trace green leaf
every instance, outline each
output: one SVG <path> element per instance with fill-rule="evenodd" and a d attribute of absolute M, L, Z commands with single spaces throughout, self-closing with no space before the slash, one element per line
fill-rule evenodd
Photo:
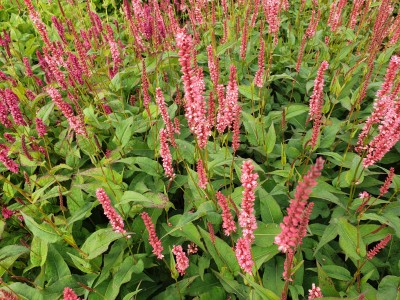
<path fill-rule="evenodd" d="M 333 265 L 323 265 L 322 268 L 330 278 L 336 279 L 344 281 L 349 281 L 353 278 L 352 277 L 349 271 L 345 268 L 339 266 Z"/>
<path fill-rule="evenodd" d="M 43 122 L 46 122 L 53 110 L 54 106 L 55 105 L 53 101 L 50 102 L 42 107 L 41 107 L 36 116 L 38 118 L 42 119 Z"/>
<path fill-rule="evenodd" d="M 116 299 L 119 293 L 120 289 L 120 288 L 124 283 L 129 282 L 133 273 L 137 267 L 138 266 L 135 266 L 140 263 L 141 267 L 141 270 L 143 270 L 143 263 L 141 260 L 136 264 L 131 256 L 127 256 L 121 265 L 113 276 L 111 281 L 108 286 L 108 287 L 104 296 L 105 299 Z"/>
<path fill-rule="evenodd" d="M 54 243 L 60 240 L 61 238 L 50 225 L 46 223 L 40 224 L 36 223 L 31 217 L 27 215 L 23 212 L 21 212 L 21 213 L 24 218 L 25 223 L 28 228 L 33 234 L 33 235 L 38 237 L 47 242 L 48 243 Z"/>
<path fill-rule="evenodd" d="M 269 154 L 273 151 L 276 141 L 276 133 L 274 128 L 274 124 L 271 124 L 271 125 L 266 136 L 266 153 Z"/>
<path fill-rule="evenodd" d="M 273 196 L 266 192 L 264 189 L 261 188 L 257 190 L 258 197 L 260 200 L 261 217 L 263 222 L 266 223 L 274 223 L 278 224 L 282 221 L 283 217 L 283 215 L 281 209 L 279 205 L 276 201 Z"/>
<path fill-rule="evenodd" d="M 138 204 L 144 206 L 142 207 L 151 208 L 155 208 L 164 209 L 173 205 L 169 200 L 168 197 L 163 194 L 159 193 L 158 194 L 152 193 L 141 194 L 133 191 L 125 191 L 123 195 L 120 200 L 120 202 L 116 204 L 117 207 L 127 203 L 134 202 L 134 206 Z"/>
<path fill-rule="evenodd" d="M 215 243 L 211 242 L 210 233 L 206 231 L 199 226 L 198 225 L 198 229 L 202 237 L 205 242 L 208 252 L 212 257 L 217 265 L 220 271 L 227 268 L 235 275 L 239 273 L 240 269 L 237 261 L 236 256 L 231 246 L 230 246 L 225 242 L 221 239 L 215 236 Z"/>
<path fill-rule="evenodd" d="M 128 119 L 118 122 L 116 128 L 115 134 L 116 138 L 118 144 L 123 148 L 127 145 L 132 136 L 133 132 L 132 124 L 133 120 L 133 118 L 132 117 L 128 118 Z"/>
<path fill-rule="evenodd" d="M 34 236 L 31 243 L 31 252 L 30 259 L 33 266 L 43 266 L 46 261 L 47 257 L 48 249 L 48 243 L 37 236 Z"/>
<path fill-rule="evenodd" d="M 251 145 L 254 146 L 264 145 L 265 137 L 266 135 L 265 130 L 262 123 L 257 117 L 257 119 L 255 118 L 250 114 L 244 111 L 242 112 L 243 118 L 243 123 L 246 130 L 248 140 Z"/>
<path fill-rule="evenodd" d="M 9 246 L 4 246 L 0 251 L 0 276 L 1 276 L 6 272 L 8 268 L 10 268 L 19 257 L 24 254 L 29 253 L 29 249 L 25 247 L 17 245 L 7 245 Z"/>
<path fill-rule="evenodd" d="M 253 87 L 249 85 L 240 85 L 238 89 L 239 89 L 239 93 L 243 95 L 244 97 L 249 99 L 252 100 L 260 100 L 260 98 L 254 93 L 256 92 L 254 88 L 255 87 Z"/>
<path fill-rule="evenodd" d="M 111 243 L 120 238 L 124 236 L 120 233 L 115 232 L 110 228 L 107 228 L 98 230 L 89 236 L 86 240 L 81 249 L 85 253 L 89 255 L 85 258 L 90 260 L 100 255 L 106 251 Z"/>
<path fill-rule="evenodd" d="M 287 106 L 286 120 L 289 120 L 293 118 L 306 112 L 308 112 L 309 108 L 309 107 L 303 104 L 292 104 Z"/>
<path fill-rule="evenodd" d="M 191 164 L 195 163 L 195 147 L 190 143 L 186 141 L 178 139 L 176 139 L 177 149 L 179 149 L 179 153 L 178 151 L 174 151 L 173 154 L 174 159 L 178 159 L 180 157 L 187 161 L 190 165 Z"/>
<path fill-rule="evenodd" d="M 361 238 L 361 236 L 358 240 L 357 228 L 349 223 L 346 218 L 342 217 L 339 220 L 338 224 L 339 244 L 340 246 L 347 256 L 357 260 L 366 255 L 366 247 L 364 243 Z"/>
<path fill-rule="evenodd" d="M 338 234 L 338 226 L 337 222 L 331 222 L 325 229 L 323 234 L 319 242 L 317 247 L 314 252 L 314 255 L 326 244 L 334 239 L 335 239 Z"/>
<path fill-rule="evenodd" d="M 66 276 L 71 275 L 70 271 L 67 264 L 66 263 L 63 258 L 53 245 L 49 244 L 46 262 L 45 275 L 49 284 L 53 283 Z"/>
<path fill-rule="evenodd" d="M 387 275 L 383 278 L 379 284 L 377 296 L 377 300 L 383 300 L 396 299 L 396 300 L 400 299 L 400 277 Z"/>
<path fill-rule="evenodd" d="M 90 263 L 86 260 L 67 252 L 75 266 L 75 267 L 83 272 L 88 273 L 92 273 L 94 272 L 92 267 Z"/>
<path fill-rule="evenodd" d="M 273 292 L 270 290 L 263 287 L 256 283 L 250 278 L 248 278 L 240 274 L 243 278 L 246 278 L 246 281 L 254 288 L 258 295 L 262 297 L 262 299 L 276 300 L 280 300 L 281 298 Z"/>
<path fill-rule="evenodd" d="M 199 231 L 198 231 L 196 226 L 191 222 L 184 221 L 184 223 L 182 226 L 182 220 L 186 218 L 181 216 L 183 215 L 176 215 L 170 218 L 169 217 L 169 222 L 172 224 L 173 228 L 171 231 L 171 227 L 165 224 L 164 228 L 165 228 L 168 234 L 173 236 L 180 237 L 186 237 L 189 241 L 193 242 L 205 251 L 206 250 L 201 238 Z M 179 230 L 175 229 L 179 227 Z"/>
<path fill-rule="evenodd" d="M 147 157 L 127 157 L 129 158 L 124 158 L 117 161 L 115 162 L 119 162 L 124 163 L 128 165 L 129 169 L 135 169 L 139 171 L 147 173 L 148 175 L 153 176 L 158 178 L 162 173 L 163 175 L 163 169 L 161 165 L 156 161 Z M 133 165 L 138 165 L 139 169 L 135 166 Z"/>
<path fill-rule="evenodd" d="M 8 284 L 7 287 L 6 291 L 10 291 L 8 290 L 10 289 L 15 293 L 17 294 L 19 298 L 17 299 L 32 300 L 44 300 L 45 298 L 42 293 L 42 292 L 26 284 L 18 282 L 13 282 L 15 283 Z"/>
<path fill-rule="evenodd" d="M 272 245 L 273 245 L 276 236 L 281 232 L 281 227 L 277 224 L 271 224 L 273 223 L 266 224 L 259 222 L 258 223 L 258 228 L 254 231 L 255 239 L 255 244 L 261 247 L 268 247 Z"/>
<path fill-rule="evenodd" d="M 213 270 L 212 270 L 214 274 L 219 280 L 223 286 L 226 291 L 230 293 L 234 293 L 239 299 L 244 299 L 242 300 L 248 299 L 248 288 L 245 286 L 240 284 L 235 280 L 228 277 L 227 275 L 219 273 Z"/>
<path fill-rule="evenodd" d="M 318 276 L 319 286 L 320 287 L 324 294 L 324 296 L 339 296 L 339 293 L 338 293 L 334 284 L 332 280 L 328 275 L 323 269 L 319 263 L 317 263 Z"/>
<path fill-rule="evenodd" d="M 265 263 L 272 259 L 275 255 L 279 253 L 277 245 L 273 245 L 268 247 L 264 247 L 256 246 L 252 247 L 253 256 L 255 263 L 255 264 L 258 269 Z"/>
<path fill-rule="evenodd" d="M 345 206 L 339 199 L 339 198 L 332 193 L 326 190 L 325 186 L 320 186 L 318 183 L 317 186 L 314 187 L 311 194 L 310 193 L 310 197 L 315 198 L 326 200 L 335 204 L 343 208 L 345 208 Z"/>

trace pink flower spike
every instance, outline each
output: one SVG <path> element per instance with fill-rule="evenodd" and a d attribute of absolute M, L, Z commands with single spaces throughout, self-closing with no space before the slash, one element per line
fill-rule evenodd
<path fill-rule="evenodd" d="M 183 247 L 179 245 L 179 246 L 174 245 L 173 248 L 172 252 L 176 257 L 176 269 L 180 274 L 182 276 L 184 275 L 186 270 L 189 266 L 189 260 L 182 248 Z"/>
<path fill-rule="evenodd" d="M 243 237 L 247 239 L 251 242 L 254 240 L 254 236 L 253 232 L 257 227 L 256 219 L 254 213 L 255 190 L 257 186 L 257 182 L 258 174 L 253 172 L 254 168 L 250 160 L 243 162 L 242 169 L 241 182 L 244 189 L 242 193 L 242 197 L 241 210 L 240 214 L 238 218 L 241 229 L 242 227 Z"/>
<path fill-rule="evenodd" d="M 46 127 L 42 120 L 43 119 L 37 118 L 35 119 L 36 123 L 36 129 L 38 133 L 39 137 L 43 137 L 47 132 Z"/>
<path fill-rule="evenodd" d="M 392 182 L 393 178 L 395 174 L 394 172 L 394 168 L 392 167 L 391 167 L 388 175 L 384 183 L 380 189 L 380 193 L 379 197 L 380 197 L 387 193 L 390 186 Z"/>
<path fill-rule="evenodd" d="M 19 99 L 17 95 L 10 89 L 5 89 L 4 91 L 4 95 L 6 103 L 15 123 L 19 125 L 26 126 L 27 124 L 24 119 L 21 111 L 19 107 Z"/>
<path fill-rule="evenodd" d="M 197 163 L 197 171 L 199 180 L 198 184 L 201 189 L 206 189 L 208 183 L 207 181 L 207 177 L 203 164 L 203 162 L 200 158 Z"/>
<path fill-rule="evenodd" d="M 299 244 L 300 244 L 304 234 L 304 212 L 306 209 L 307 201 L 312 191 L 312 188 L 317 185 L 316 179 L 320 176 L 324 165 L 324 161 L 320 156 L 317 160 L 314 166 L 311 166 L 310 170 L 298 184 L 295 191 L 294 198 L 290 200 L 290 204 L 287 210 L 288 215 L 284 217 L 283 221 L 280 225 L 282 231 L 279 235 L 275 237 L 275 242 L 278 246 L 278 249 L 284 253 L 295 250 Z"/>
<path fill-rule="evenodd" d="M 261 34 L 260 37 L 260 46 L 258 58 L 258 69 L 255 75 L 254 79 L 254 83 L 257 87 L 262 88 L 263 86 L 263 79 L 265 71 L 265 42 Z"/>
<path fill-rule="evenodd" d="M 226 236 L 229 236 L 232 232 L 236 232 L 236 226 L 232 215 L 230 211 L 226 197 L 219 191 L 218 191 L 216 195 L 219 204 L 222 210 L 222 216 L 224 232 Z"/>
<path fill-rule="evenodd" d="M 160 155 L 162 158 L 163 162 L 163 166 L 165 173 L 172 181 L 175 176 L 175 175 L 172 164 L 172 157 L 167 140 L 167 133 L 165 129 L 161 129 L 159 139 L 160 137 Z"/>
<path fill-rule="evenodd" d="M 251 244 L 249 240 L 244 237 L 242 237 L 238 239 L 235 250 L 236 257 L 238 262 L 241 269 L 247 273 L 251 274 L 252 272 L 252 268 L 254 264 L 254 262 L 252 258 L 251 248 Z"/>
<path fill-rule="evenodd" d="M 13 211 L 4 206 L 2 208 L 2 214 L 4 218 L 4 219 L 8 219 L 12 217 L 11 216 L 15 213 Z"/>
<path fill-rule="evenodd" d="M 156 101 L 160 111 L 161 115 L 166 127 L 166 131 L 168 135 L 169 139 L 170 142 L 173 147 L 177 147 L 174 136 L 175 130 L 174 126 L 168 114 L 167 107 L 165 103 L 165 99 L 163 94 L 160 88 L 156 88 Z"/>
<path fill-rule="evenodd" d="M 373 249 L 369 250 L 367 254 L 367 258 L 370 260 L 380 252 L 380 250 L 384 249 L 386 246 L 390 241 L 392 237 L 391 233 L 390 235 L 389 233 L 385 238 L 378 243 Z"/>
<path fill-rule="evenodd" d="M 309 113 L 310 117 L 309 119 L 314 121 L 313 126 L 312 136 L 311 143 L 313 149 L 317 143 L 318 138 L 321 124 L 322 114 L 322 109 L 324 102 L 323 97 L 324 77 L 324 73 L 327 69 L 329 65 L 325 60 L 321 64 L 317 74 L 317 76 L 314 82 L 314 88 L 313 93 L 310 99 L 310 104 L 309 102 L 310 108 Z"/>
<path fill-rule="evenodd" d="M 118 232 L 124 234 L 126 233 L 126 230 L 124 230 L 124 225 L 123 221 L 121 217 L 115 210 L 111 205 L 111 200 L 102 188 L 100 188 L 96 190 L 96 194 L 98 201 L 102 204 L 103 208 L 105 214 L 109 220 L 115 232 Z"/>
<path fill-rule="evenodd" d="M 309 290 L 308 291 L 309 293 L 308 300 L 314 300 L 312 299 L 322 298 L 323 296 L 323 295 L 320 288 L 318 287 L 313 283 L 312 284 L 312 288 Z"/>
<path fill-rule="evenodd" d="M 14 173 L 18 173 L 19 171 L 19 166 L 15 161 L 8 157 L 8 154 L 9 148 L 1 144 L 0 145 L 0 160 L 8 170 Z"/>
<path fill-rule="evenodd" d="M 29 60 L 27 57 L 23 57 L 23 61 L 25 66 L 26 74 L 29 77 L 33 77 L 33 74 Z"/>
<path fill-rule="evenodd" d="M 63 296 L 64 300 L 80 300 L 80 299 L 71 288 L 67 287 L 65 288 L 64 289 Z"/>
<path fill-rule="evenodd" d="M 164 256 L 162 253 L 163 249 L 161 242 L 156 235 L 155 226 L 152 221 L 149 215 L 145 212 L 144 211 L 141 215 L 141 216 L 145 225 L 149 235 L 149 242 L 152 247 L 153 247 L 153 251 L 152 251 L 157 257 L 157 258 L 161 260 Z"/>

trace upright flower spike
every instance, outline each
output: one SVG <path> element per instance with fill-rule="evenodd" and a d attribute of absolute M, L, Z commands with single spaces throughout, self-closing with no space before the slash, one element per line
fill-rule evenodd
<path fill-rule="evenodd" d="M 172 181 L 175 176 L 175 175 L 172 164 L 172 156 L 168 145 L 167 138 L 168 135 L 165 129 L 161 129 L 159 133 L 160 135 L 160 155 L 162 158 L 163 162 L 163 166 L 165 173 Z"/>
<path fill-rule="evenodd" d="M 63 296 L 64 300 L 80 300 L 80 299 L 71 288 L 67 287 L 64 288 Z"/>
<path fill-rule="evenodd" d="M 124 234 L 126 233 L 126 230 L 124 230 L 124 223 L 120 215 L 116 212 L 114 208 L 112 207 L 110 198 L 108 196 L 104 190 L 104 189 L 100 188 L 96 190 L 96 194 L 98 201 L 102 204 L 103 208 L 105 214 L 109 220 L 111 225 L 115 232 L 118 232 Z"/>
<path fill-rule="evenodd" d="M 203 163 L 202 159 L 199 159 L 197 163 L 197 168 L 198 178 L 199 180 L 198 184 L 201 189 L 206 189 L 208 183 L 207 181 L 207 177 Z"/>
<path fill-rule="evenodd" d="M 156 88 L 156 101 L 160 111 L 161 115 L 166 127 L 166 131 L 168 135 L 170 142 L 173 147 L 176 147 L 176 144 L 174 136 L 175 130 L 174 126 L 168 114 L 164 96 L 160 88 Z"/>
<path fill-rule="evenodd" d="M 38 118 L 35 119 L 36 125 L 36 129 L 38 133 L 39 137 L 42 137 L 47 133 L 46 126 L 43 122 L 42 119 Z"/>
<path fill-rule="evenodd" d="M 239 265 L 244 272 L 251 274 L 252 272 L 252 268 L 254 264 L 251 251 L 251 241 L 244 237 L 240 237 L 242 238 L 239 238 L 236 244 L 235 250 L 235 254 Z"/>
<path fill-rule="evenodd" d="M 241 182 L 244 189 L 242 193 L 242 197 L 241 210 L 238 218 L 240 227 L 242 228 L 243 236 L 245 238 L 252 242 L 254 241 L 254 236 L 253 232 L 257 227 L 256 219 L 254 213 L 255 190 L 257 186 L 258 173 L 253 173 L 254 169 L 253 163 L 249 160 L 244 162 L 243 161 L 242 169 Z"/>
<path fill-rule="evenodd" d="M 379 197 L 380 197 L 387 193 L 390 186 L 392 182 L 393 178 L 395 174 L 394 172 L 394 168 L 392 167 L 391 167 L 388 175 L 384 183 L 381 187 L 380 189 L 380 193 Z"/>
<path fill-rule="evenodd" d="M 183 247 L 179 245 L 179 246 L 174 245 L 173 248 L 172 252 L 176 257 L 176 269 L 180 274 L 182 276 L 184 275 L 186 270 L 189 266 L 189 260 L 182 248 Z"/>
<path fill-rule="evenodd" d="M 19 107 L 19 99 L 17 95 L 10 89 L 5 89 L 4 91 L 4 95 L 5 101 L 12 116 L 14 120 L 14 122 L 18 125 L 25 126 L 27 125 L 24 119 L 21 111 Z"/>
<path fill-rule="evenodd" d="M 321 157 L 317 159 L 315 164 L 298 184 L 295 191 L 294 198 L 290 200 L 289 208 L 287 209 L 288 215 L 284 217 L 283 221 L 280 225 L 282 231 L 275 239 L 275 244 L 277 244 L 280 251 L 284 253 L 295 250 L 301 241 L 301 234 L 303 230 L 302 228 L 304 213 L 310 195 L 313 187 L 317 185 L 316 179 L 320 176 L 324 165 L 324 161 Z"/>
<path fill-rule="evenodd" d="M 360 12 L 360 10 L 363 5 L 365 0 L 354 0 L 352 10 L 350 16 L 349 24 L 349 28 L 354 29 L 357 22 L 357 18 Z"/>
<path fill-rule="evenodd" d="M 23 62 L 25 67 L 26 75 L 26 76 L 31 77 L 33 77 L 33 74 L 29 60 L 29 58 L 27 57 L 23 57 Z"/>
<path fill-rule="evenodd" d="M 224 228 L 224 232 L 226 236 L 229 236 L 232 232 L 236 232 L 236 226 L 232 215 L 230 211 L 226 197 L 219 191 L 218 191 L 216 195 L 218 202 L 218 203 L 222 210 L 222 218 L 223 222 L 222 227 Z"/>
<path fill-rule="evenodd" d="M 112 58 L 114 63 L 113 71 L 113 75 L 117 73 L 119 68 L 122 63 L 122 59 L 120 57 L 120 53 L 118 48 L 118 44 L 115 42 L 114 37 L 114 33 L 110 25 L 107 24 L 106 26 L 107 34 L 107 40 L 109 44 Z"/>
<path fill-rule="evenodd" d="M 323 295 L 320 288 L 318 287 L 313 283 L 312 284 L 312 288 L 309 290 L 308 291 L 309 293 L 308 300 L 318 299 L 319 298 L 323 298 Z"/>
<path fill-rule="evenodd" d="M 67 119 L 71 128 L 78 134 L 82 135 L 86 137 L 87 137 L 87 134 L 84 122 L 80 116 L 75 116 L 72 108 L 70 104 L 63 101 L 62 97 L 58 90 L 52 87 L 48 87 L 47 86 L 46 91 L 52 99 L 53 101 L 61 111 Z"/>
<path fill-rule="evenodd" d="M 205 148 L 208 138 L 211 133 L 210 125 L 207 121 L 205 99 L 203 94 L 205 85 L 202 76 L 199 76 L 202 71 L 200 68 L 192 67 L 191 64 L 193 56 L 194 47 L 194 43 L 191 36 L 185 33 L 184 29 L 180 29 L 175 37 L 177 46 L 179 49 L 178 55 L 182 73 L 183 73 L 182 78 L 184 86 L 185 96 L 186 101 L 185 106 L 185 114 L 190 130 L 196 137 L 198 144 L 201 149 Z"/>
<path fill-rule="evenodd" d="M 367 258 L 370 260 L 380 252 L 380 250 L 384 249 L 386 246 L 390 241 L 392 237 L 391 233 L 390 235 L 389 233 L 385 238 L 378 243 L 373 249 L 369 250 L 367 254 Z"/>
<path fill-rule="evenodd" d="M 277 37 L 280 25 L 280 20 L 279 16 L 280 10 L 280 5 L 281 1 L 279 0 L 265 0 L 261 3 L 263 3 L 263 7 L 266 18 L 266 20 L 269 25 L 269 32 L 274 38 L 274 45 L 277 45 L 278 39 Z"/>
<path fill-rule="evenodd" d="M 313 93 L 310 99 L 309 119 L 313 121 L 313 127 L 311 143 L 312 148 L 314 148 L 316 144 L 318 139 L 322 116 L 323 98 L 324 76 L 325 72 L 329 66 L 328 62 L 324 61 L 321 64 L 319 69 L 317 73 L 317 76 L 314 82 L 314 88 Z"/>
<path fill-rule="evenodd" d="M 208 47 L 207 45 L 208 64 L 210 75 L 212 81 L 215 88 L 218 84 L 219 78 L 219 73 L 218 58 L 214 57 L 212 45 L 209 45 Z"/>
<path fill-rule="evenodd" d="M 158 238 L 155 230 L 155 226 L 152 221 L 149 215 L 145 212 L 144 211 L 141 215 L 141 219 L 142 218 L 148 232 L 149 236 L 149 242 L 152 247 L 153 247 L 153 251 L 152 251 L 157 257 L 157 258 L 161 260 L 164 256 L 162 253 L 163 249 L 161 242 Z"/>
<path fill-rule="evenodd" d="M 0 144 L 0 160 L 8 170 L 14 173 L 18 173 L 19 171 L 19 166 L 15 161 L 8 157 L 9 148 L 6 146 L 2 144 Z"/>
<path fill-rule="evenodd" d="M 260 34 L 260 48 L 258 58 L 258 69 L 255 75 L 254 79 L 254 83 L 257 87 L 262 88 L 263 86 L 263 81 L 265 70 L 265 42 L 262 36 L 262 34 Z"/>

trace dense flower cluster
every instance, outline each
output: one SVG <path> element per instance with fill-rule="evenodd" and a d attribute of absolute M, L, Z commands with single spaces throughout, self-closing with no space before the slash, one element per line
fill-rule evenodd
<path fill-rule="evenodd" d="M 189 266 L 189 260 L 182 248 L 182 246 L 178 245 L 179 246 L 174 245 L 172 250 L 173 254 L 176 256 L 176 269 L 180 274 L 182 276 L 184 275 L 186 270 Z"/>
<path fill-rule="evenodd" d="M 288 215 L 284 217 L 283 221 L 280 225 L 283 231 L 275 238 L 275 244 L 277 244 L 279 250 L 285 253 L 290 250 L 294 250 L 300 244 L 303 237 L 300 235 L 304 234 L 304 225 L 307 217 L 304 212 L 306 211 L 307 201 L 312 191 L 312 188 L 317 185 L 316 179 L 320 176 L 324 165 L 324 161 L 320 156 L 317 160 L 314 166 L 312 166 L 308 173 L 304 176 L 303 181 L 299 182 L 295 191 L 294 198 L 290 202 L 289 208 L 287 209 Z"/>
<path fill-rule="evenodd" d="M 153 253 L 158 257 L 156 258 L 161 259 L 165 256 L 162 254 L 163 248 L 161 242 L 158 238 L 155 229 L 155 227 L 149 215 L 145 212 L 144 211 L 141 215 L 141 219 L 142 218 L 148 232 L 149 236 L 149 242 L 152 247 L 153 247 Z"/>
<path fill-rule="evenodd" d="M 394 172 L 394 168 L 392 167 L 391 167 L 388 175 L 383 185 L 381 186 L 380 191 L 380 197 L 387 193 L 390 186 L 392 182 L 393 178 L 395 174 Z"/>
<path fill-rule="evenodd" d="M 223 222 L 222 226 L 224 230 L 225 235 L 229 236 L 232 232 L 236 232 L 236 226 L 232 215 L 230 211 L 226 197 L 219 191 L 216 194 L 216 195 L 218 202 L 218 203 L 222 210 L 222 218 Z"/>
<path fill-rule="evenodd" d="M 0 144 L 0 160 L 8 170 L 14 173 L 18 173 L 19 171 L 19 165 L 13 160 L 8 156 L 9 149 L 7 146 Z"/>
<path fill-rule="evenodd" d="M 389 233 L 385 238 L 378 243 L 373 249 L 369 250 L 367 254 L 367 258 L 370 260 L 380 252 L 380 250 L 384 249 L 386 246 L 390 241 L 392 237 L 391 233 L 390 235 Z"/>
<path fill-rule="evenodd" d="M 109 220 L 115 232 L 123 233 L 123 234 L 127 232 L 124 229 L 124 223 L 121 217 L 112 206 L 110 198 L 108 196 L 102 188 L 100 188 L 96 190 L 96 194 L 98 201 L 102 204 L 103 208 L 105 214 Z"/>
<path fill-rule="evenodd" d="M 175 37 L 177 46 L 179 49 L 179 61 L 181 66 L 182 76 L 184 87 L 186 103 L 185 104 L 185 115 L 191 132 L 196 136 L 199 147 L 203 149 L 206 145 L 208 137 L 211 133 L 210 125 L 207 121 L 205 99 L 203 95 L 204 91 L 204 81 L 201 75 L 199 76 L 201 69 L 192 67 L 191 64 L 194 47 L 193 41 L 190 35 L 186 34 L 184 30 L 179 30 Z"/>
<path fill-rule="evenodd" d="M 256 219 L 254 213 L 255 190 L 257 186 L 258 173 L 253 173 L 254 167 L 251 161 L 244 161 L 242 167 L 241 183 L 245 190 L 242 193 L 242 198 L 241 209 L 240 214 L 238 218 L 240 227 L 242 228 L 243 233 L 243 237 L 251 241 L 255 240 L 253 232 L 257 227 Z"/>
<path fill-rule="evenodd" d="M 320 66 L 317 75 L 316 79 L 314 81 L 314 88 L 312 96 L 310 98 L 310 102 L 309 119 L 313 121 L 313 127 L 311 143 L 312 148 L 314 148 L 317 142 L 319 134 L 321 123 L 322 118 L 323 96 L 324 78 L 324 74 L 327 69 L 329 65 L 326 61 L 323 61 Z"/>
<path fill-rule="evenodd" d="M 67 119 L 68 120 L 71 127 L 76 133 L 85 136 L 87 136 L 87 134 L 85 126 L 81 117 L 75 115 L 71 105 L 63 101 L 62 97 L 58 90 L 50 86 L 46 88 L 47 93 L 49 94 L 53 101 L 61 111 Z"/>
<path fill-rule="evenodd" d="M 257 87 L 262 88 L 263 84 L 263 80 L 265 71 L 265 42 L 261 33 L 260 38 L 260 46 L 258 58 L 258 69 L 255 75 L 254 79 L 254 83 Z"/>
<path fill-rule="evenodd" d="M 198 180 L 199 178 L 198 184 L 201 189 L 206 189 L 208 183 L 207 178 L 206 172 L 204 167 L 202 159 L 199 159 L 197 163 L 197 168 Z"/>
<path fill-rule="evenodd" d="M 314 300 L 312 299 L 322 298 L 323 296 L 323 295 L 320 288 L 318 287 L 313 283 L 312 286 L 313 287 L 309 290 L 308 291 L 309 293 L 308 300 Z"/>
<path fill-rule="evenodd" d="M 159 133 L 160 141 L 160 156 L 162 157 L 163 163 L 163 167 L 166 175 L 172 180 L 175 176 L 174 170 L 172 164 L 172 157 L 167 140 L 168 135 L 165 129 L 161 129 Z"/>
<path fill-rule="evenodd" d="M 253 173 L 254 167 L 250 161 L 244 161 L 242 167 L 241 183 L 245 190 L 242 193 L 242 197 L 241 210 L 238 218 L 240 227 L 242 228 L 242 236 L 237 242 L 235 250 L 237 259 L 241 267 L 245 272 L 250 273 L 254 263 L 251 256 L 251 245 L 255 239 L 254 231 L 257 227 L 256 219 L 254 213 L 255 190 L 257 186 L 258 173 Z"/>
<path fill-rule="evenodd" d="M 161 115 L 166 127 L 165 128 L 167 134 L 170 142 L 173 147 L 176 147 L 176 144 L 174 136 L 175 130 L 174 126 L 168 114 L 167 109 L 167 105 L 166 107 L 164 96 L 160 88 L 156 88 L 156 101 L 158 106 L 160 110 Z"/>
<path fill-rule="evenodd" d="M 80 300 L 80 299 L 71 288 L 67 287 L 64 288 L 63 296 L 64 300 Z"/>

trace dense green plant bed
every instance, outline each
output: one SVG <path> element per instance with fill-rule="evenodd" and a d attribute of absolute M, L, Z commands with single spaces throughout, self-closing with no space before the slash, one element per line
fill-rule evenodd
<path fill-rule="evenodd" d="M 91 299 L 339 299 L 400 300 L 400 205 L 398 192 L 400 188 L 400 100 L 399 2 L 394 0 L 223 0 L 219 1 L 61 0 L 1 0 L 0 16 L 0 176 L 2 216 L 0 220 L 0 299 Z"/>

